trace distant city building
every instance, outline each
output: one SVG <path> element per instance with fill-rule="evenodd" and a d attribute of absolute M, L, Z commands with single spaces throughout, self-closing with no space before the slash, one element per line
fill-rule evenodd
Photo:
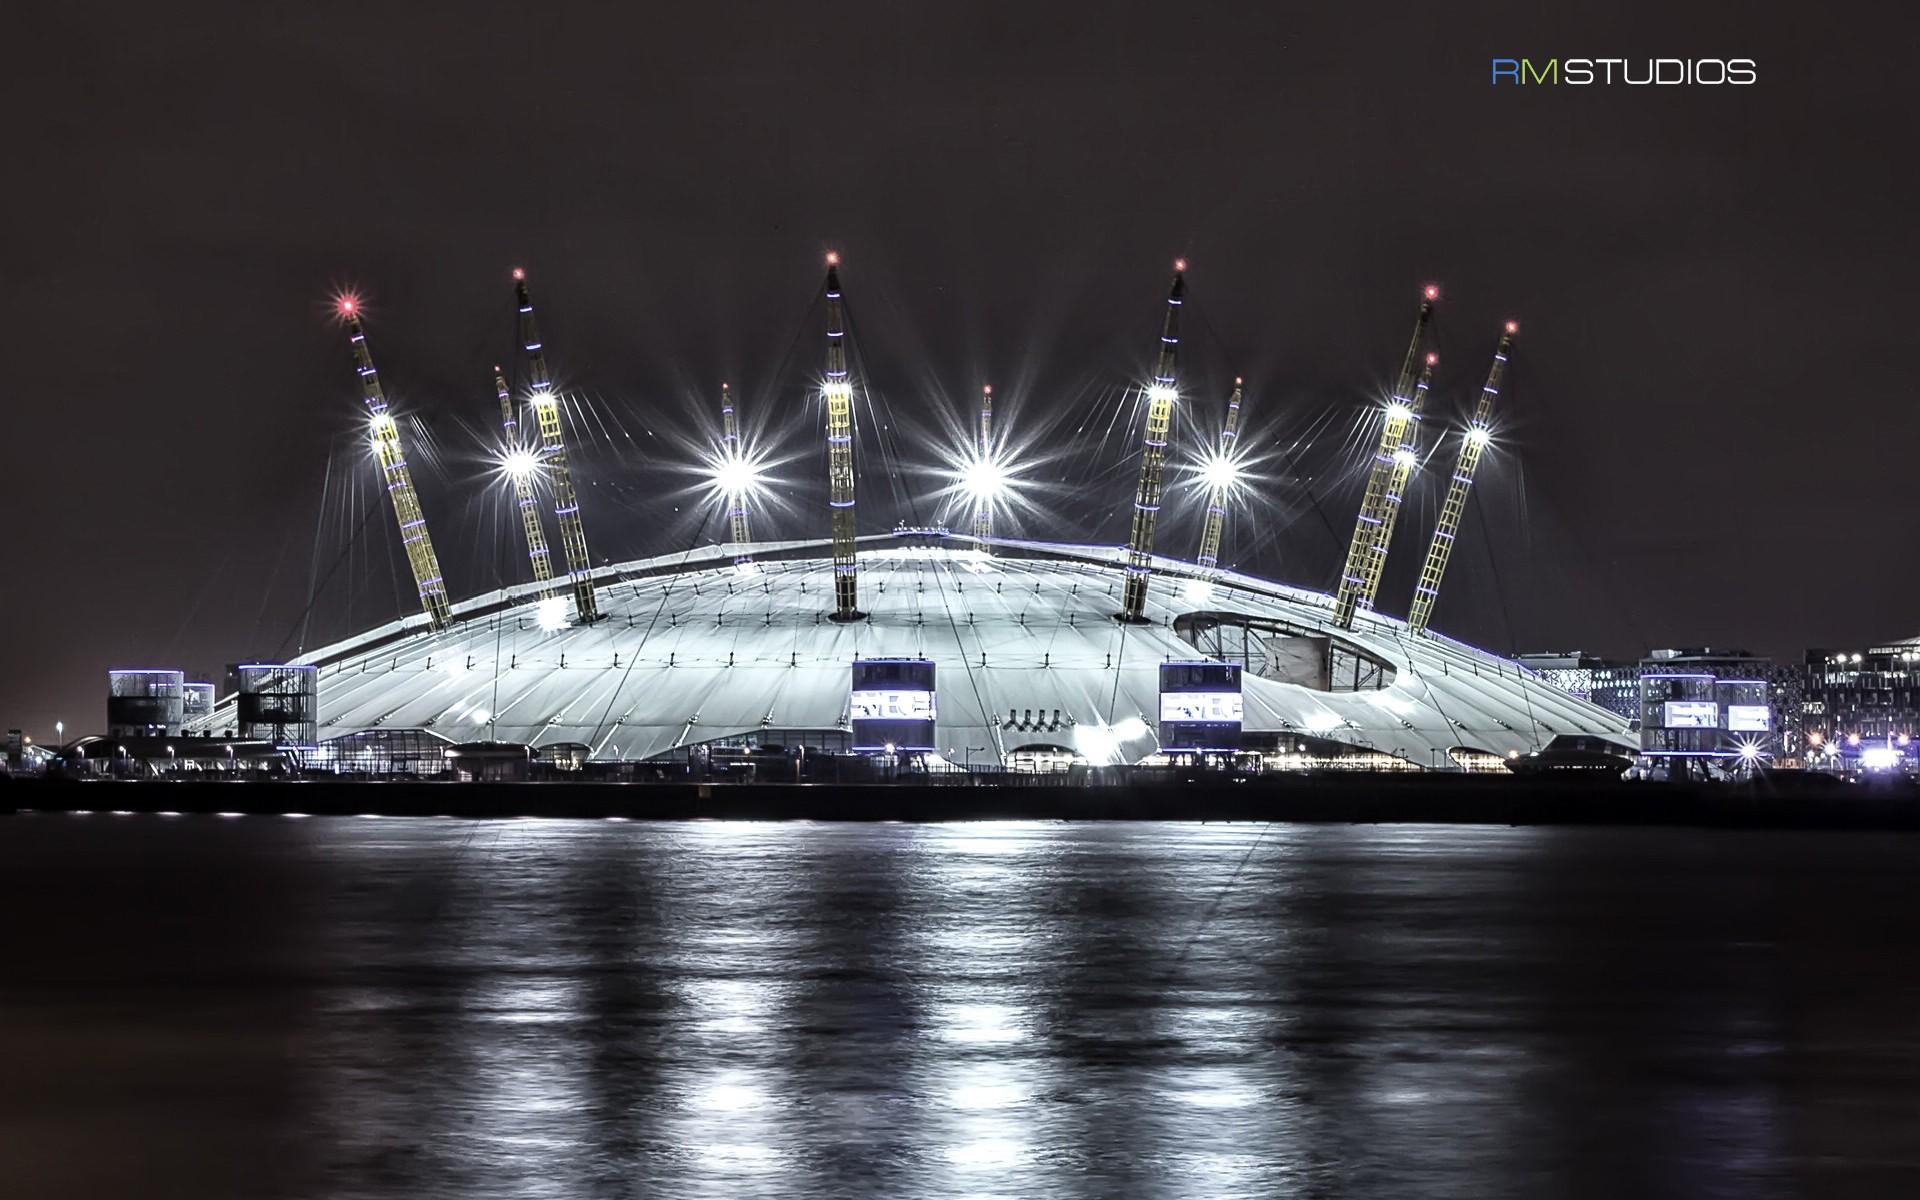
<path fill-rule="evenodd" d="M 1759 739 L 1768 757 L 1795 757 L 1805 748 L 1801 724 L 1803 673 L 1798 667 L 1776 664 L 1772 659 L 1739 650 L 1717 650 L 1712 648 L 1656 649 L 1639 663 L 1640 678 L 1664 675 L 1708 676 L 1718 684 L 1761 684 L 1764 688 L 1715 688 L 1711 700 L 1722 708 L 1719 727 L 1725 741 Z M 1756 728 L 1756 714 L 1728 714 L 1728 706 L 1750 707 L 1757 704 L 1766 706 L 1765 729 Z M 1644 721 L 1647 685 L 1640 684 Z"/>
<path fill-rule="evenodd" d="M 1906 745 L 1920 729 L 1920 637 L 1852 651 L 1817 649 L 1807 651 L 1801 720 L 1808 742 L 1815 746 Z"/>
<path fill-rule="evenodd" d="M 1605 665 L 1603 660 L 1576 650 L 1527 653 L 1516 656 L 1516 661 L 1538 675 L 1548 684 L 1579 698 L 1586 699 L 1590 696 L 1593 669 Z"/>
<path fill-rule="evenodd" d="M 1744 651 L 1693 648 L 1655 650 L 1636 662 L 1605 659 L 1578 650 L 1518 655 L 1516 660 L 1551 685 L 1628 720 L 1644 732 L 1652 728 L 1656 745 L 1721 754 L 1738 752 L 1731 738 L 1762 739 L 1767 755 L 1774 757 L 1798 755 L 1804 744 L 1801 715 L 1802 671 Z M 1728 727 L 1726 712 L 1718 712 L 1711 728 L 1695 725 L 1667 738 L 1664 705 L 1671 699 L 1683 703 L 1724 705 L 1740 702 L 1764 704 L 1767 708 L 1765 729 L 1752 729 L 1752 720 L 1744 719 L 1738 729 Z M 1715 682 L 1751 681 L 1764 686 L 1764 698 L 1753 700 L 1758 691 L 1750 688 L 1744 699 L 1720 695 Z M 1690 688 L 1654 686 L 1650 694 L 1644 679 L 1662 676 L 1696 676 L 1708 681 Z M 1649 702 L 1657 707 L 1655 725 L 1646 726 Z M 1920 656 L 1920 644 L 1910 648 Z"/>
<path fill-rule="evenodd" d="M 1630 721 L 1637 722 L 1640 718 L 1641 690 L 1639 665 L 1631 663 L 1610 663 L 1592 670 L 1590 702 Z"/>
<path fill-rule="evenodd" d="M 1751 763 L 1776 755 L 1769 684 L 1758 678 L 1719 678 L 1704 672 L 1645 672 L 1641 677 L 1640 745 L 1644 755 L 1665 760 L 1670 771 L 1691 774 L 1700 760 L 1746 760 Z"/>
<path fill-rule="evenodd" d="M 1641 716 L 1640 667 L 1638 663 L 1607 659 L 1576 650 L 1522 654 L 1515 660 L 1538 675 L 1551 686 L 1592 703 L 1629 721 L 1638 722 Z"/>
<path fill-rule="evenodd" d="M 135 669 L 108 672 L 107 725 L 109 736 L 117 738 L 155 736 L 163 737 L 181 732 L 184 721 L 184 676 L 182 671 L 169 669 Z"/>

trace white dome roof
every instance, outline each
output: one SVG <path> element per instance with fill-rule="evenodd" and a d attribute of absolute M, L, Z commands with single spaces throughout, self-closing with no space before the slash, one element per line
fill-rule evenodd
<path fill-rule="evenodd" d="M 646 759 L 686 745 L 769 730 L 846 729 L 851 664 L 856 658 L 917 657 L 938 664 L 938 744 L 957 761 L 992 762 L 1027 744 L 1067 744 L 1093 757 L 1132 761 L 1156 751 L 1159 663 L 1206 657 L 1174 630 L 1174 618 L 1198 611 L 1239 615 L 1334 639 L 1391 668 L 1391 684 L 1371 691 L 1331 691 L 1244 673 L 1244 726 L 1249 731 L 1290 731 L 1376 749 L 1427 767 L 1460 746 L 1500 754 L 1533 749 L 1560 733 L 1625 734 L 1624 720 L 1553 688 L 1517 664 L 1432 634 L 1411 636 L 1402 621 L 1363 613 L 1350 631 L 1334 630 L 1328 596 L 1236 574 L 1203 585 L 1191 564 L 1157 559 L 1142 625 L 1117 623 L 1125 550 L 1002 540 L 984 557 L 969 537 L 917 534 L 863 538 L 859 557 L 861 621 L 841 625 L 825 618 L 833 603 L 827 542 L 759 543 L 752 575 L 732 567 L 738 547 L 718 546 L 603 568 L 594 573 L 605 617 L 591 626 L 556 627 L 561 601 L 539 607 L 536 585 L 522 585 L 456 603 L 452 627 L 430 634 L 417 614 L 298 659 L 318 666 L 320 738 L 376 727 L 425 727 L 453 739 L 586 743 L 596 759 Z M 233 723 L 230 697 L 199 727 L 223 728 Z"/>

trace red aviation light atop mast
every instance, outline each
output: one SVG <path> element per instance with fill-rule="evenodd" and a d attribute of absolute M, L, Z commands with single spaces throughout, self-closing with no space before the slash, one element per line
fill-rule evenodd
<path fill-rule="evenodd" d="M 1144 621 L 1144 604 L 1149 580 L 1156 526 L 1163 488 L 1163 477 L 1173 406 L 1177 396 L 1177 354 L 1179 343 L 1179 316 L 1184 303 L 1186 259 L 1181 258 L 1174 261 L 1174 274 L 1166 303 L 1166 312 L 1152 379 L 1145 391 L 1147 406 L 1140 467 L 1130 535 L 1122 611 L 1116 617 L 1131 624 Z"/>
<path fill-rule="evenodd" d="M 1433 537 L 1420 573 L 1408 619 L 1409 630 L 1417 633 L 1428 627 L 1457 537 L 1466 502 L 1483 452 L 1491 439 L 1491 420 L 1518 327 L 1516 321 L 1507 321 L 1468 428 L 1464 432 L 1449 488 L 1441 507 Z"/>
<path fill-rule="evenodd" d="M 1364 496 L 1335 597 L 1334 622 L 1339 628 L 1350 628 L 1356 609 L 1370 609 L 1378 588 L 1387 550 L 1378 541 L 1386 530 L 1389 513 L 1388 488 L 1394 470 L 1396 454 L 1401 449 L 1415 415 L 1412 403 L 1424 342 L 1439 293 L 1438 285 L 1425 285 L 1414 331 L 1385 413 Z"/>

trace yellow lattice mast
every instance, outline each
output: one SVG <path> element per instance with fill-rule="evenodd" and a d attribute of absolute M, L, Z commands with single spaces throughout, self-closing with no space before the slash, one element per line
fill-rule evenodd
<path fill-rule="evenodd" d="M 1387 489 L 1394 463 L 1394 455 L 1404 441 L 1412 413 L 1410 403 L 1423 344 L 1439 290 L 1431 284 L 1425 288 L 1412 339 L 1384 413 L 1381 434 L 1371 466 L 1367 487 L 1343 568 L 1334 603 L 1334 623 L 1342 628 L 1350 628 L 1356 608 L 1370 608 L 1384 562 L 1384 551 L 1374 552 L 1378 537 L 1387 522 Z"/>
<path fill-rule="evenodd" d="M 744 446 L 740 438 L 738 418 L 729 385 L 723 381 L 721 403 L 722 429 L 721 459 L 723 463 L 741 463 L 745 461 Z M 752 541 L 745 487 L 731 490 L 727 496 L 730 540 L 737 546 L 745 546 Z M 736 566 L 746 566 L 752 563 L 752 554 L 743 552 L 735 558 Z"/>
<path fill-rule="evenodd" d="M 399 531 L 422 606 L 432 630 L 444 629 L 451 618 L 447 591 L 399 437 L 397 425 L 391 414 L 371 356 L 355 299 L 349 296 L 340 298 L 337 310 L 347 325 L 363 397 L 370 416 L 370 439 L 383 473 Z"/>
<path fill-rule="evenodd" d="M 1222 538 L 1230 482 L 1223 477 L 1211 483 L 1208 490 L 1206 515 L 1197 562 L 1204 572 L 1210 574 L 1215 571 Z M 1234 462 L 1243 390 L 1243 379 L 1236 377 L 1230 399 L 1215 461 L 1223 468 Z"/>
<path fill-rule="evenodd" d="M 1420 459 L 1419 433 L 1421 416 L 1438 356 L 1429 352 L 1409 402 L 1411 413 L 1401 445 L 1395 449 L 1386 489 L 1383 522 L 1375 538 L 1373 549 L 1374 566 L 1366 591 L 1361 598 L 1361 608 L 1369 610 L 1373 608 L 1385 560 L 1389 551 L 1408 485 Z"/>
<path fill-rule="evenodd" d="M 1464 431 L 1456 464 L 1414 595 L 1408 619 L 1409 629 L 1416 633 L 1427 628 L 1457 538 L 1464 509 L 1482 455 L 1491 438 L 1491 418 L 1518 325 L 1510 320 L 1505 326 L 1468 428 Z"/>
<path fill-rule="evenodd" d="M 837 273 L 839 254 L 828 253 L 825 286 L 827 351 L 822 393 L 826 411 L 826 435 L 829 463 L 831 526 L 835 597 L 834 621 L 859 620 L 856 548 L 857 532 L 853 446 L 852 389 L 847 362 L 842 292 Z"/>
<path fill-rule="evenodd" d="M 994 454 L 992 439 L 993 405 L 991 385 L 984 385 L 982 395 L 978 434 L 977 455 L 979 463 L 991 463 Z M 977 498 L 973 516 L 972 533 L 975 538 L 980 540 L 979 547 L 983 552 L 989 551 L 985 540 L 991 538 L 993 529 L 993 497 L 984 494 Z"/>
<path fill-rule="evenodd" d="M 1175 272 L 1167 301 L 1167 309 L 1152 379 L 1145 391 L 1147 408 L 1140 469 L 1130 535 L 1122 611 L 1118 619 L 1130 622 L 1142 621 L 1151 565 L 1155 531 L 1163 487 L 1164 468 L 1174 402 L 1177 397 L 1177 354 L 1179 342 L 1179 316 L 1183 304 L 1185 259 L 1175 261 Z"/>
<path fill-rule="evenodd" d="M 582 623 L 594 622 L 599 615 L 591 577 L 591 566 L 577 494 L 571 474 L 558 395 L 554 392 L 523 269 L 513 270 L 519 315 L 520 341 L 528 363 L 529 402 L 535 414 L 541 446 L 541 464 L 552 497 L 577 618 Z"/>
<path fill-rule="evenodd" d="M 540 514 L 534 483 L 534 475 L 538 468 L 538 461 L 526 447 L 520 429 L 512 396 L 502 368 L 494 367 L 497 394 L 502 416 L 505 469 L 512 481 L 534 579 L 543 585 L 539 594 L 543 599 L 555 595 L 550 583 L 553 576 L 550 554 Z"/>

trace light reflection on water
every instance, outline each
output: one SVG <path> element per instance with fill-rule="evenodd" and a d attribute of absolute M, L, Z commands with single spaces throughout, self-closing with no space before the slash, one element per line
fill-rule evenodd
<path fill-rule="evenodd" d="M 1920 864 L 1920 843 L 1884 838 L 1641 831 L 998 823 L 935 826 L 189 819 L 11 823 L 0 843 L 0 904 L 39 917 L 6 927 L 0 1050 L 17 1080 L 0 1100 L 0 1154 L 23 1195 L 474 1196 L 1103 1196 L 1785 1194 L 1836 1179 L 1871 1190 L 1920 1169 L 1907 1129 L 1920 1075 L 1907 1001 L 1920 990 L 1911 907 L 1886 905 Z"/>

